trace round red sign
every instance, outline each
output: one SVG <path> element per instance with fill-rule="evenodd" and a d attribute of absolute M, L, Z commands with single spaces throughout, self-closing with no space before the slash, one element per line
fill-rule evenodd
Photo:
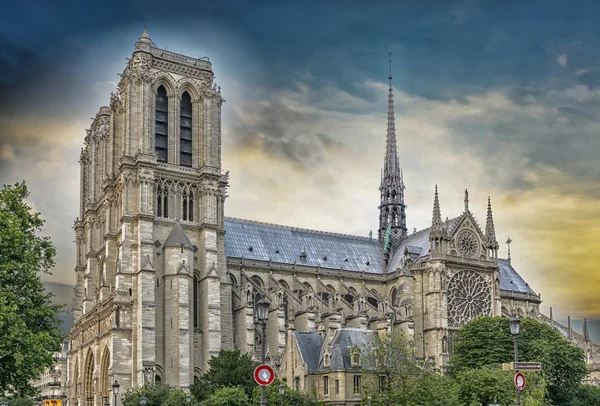
<path fill-rule="evenodd" d="M 515 385 L 518 390 L 522 390 L 524 389 L 526 385 L 526 381 L 525 377 L 521 372 L 517 372 L 514 377 L 514 381 Z"/>
<path fill-rule="evenodd" d="M 273 369 L 269 366 L 265 364 L 257 366 L 254 372 L 254 378 L 257 384 L 263 386 L 267 386 L 271 384 L 274 380 L 275 376 Z"/>

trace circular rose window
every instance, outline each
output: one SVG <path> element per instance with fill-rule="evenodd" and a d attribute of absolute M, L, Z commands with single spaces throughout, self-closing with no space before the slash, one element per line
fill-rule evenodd
<path fill-rule="evenodd" d="M 464 230 L 459 233 L 457 238 L 458 248 L 461 255 L 465 257 L 471 258 L 475 257 L 478 253 L 479 249 L 478 248 L 479 240 L 473 232 L 469 230 Z"/>
<path fill-rule="evenodd" d="M 459 327 L 463 324 L 480 316 L 486 316 L 491 315 L 491 290 L 489 285 L 481 275 L 472 271 L 458 271 L 450 280 L 448 284 L 448 321 L 449 327 Z"/>

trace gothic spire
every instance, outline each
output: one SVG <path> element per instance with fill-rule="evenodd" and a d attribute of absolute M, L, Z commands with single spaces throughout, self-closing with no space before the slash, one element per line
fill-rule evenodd
<path fill-rule="evenodd" d="M 587 323 L 587 318 L 584 318 L 583 327 L 583 333 L 584 339 L 585 341 L 589 341 L 589 333 Z"/>
<path fill-rule="evenodd" d="M 511 238 L 509 236 L 506 242 L 506 243 L 508 247 L 508 256 L 507 258 L 509 263 L 511 263 L 511 255 L 510 246 L 512 242 Z"/>
<path fill-rule="evenodd" d="M 430 239 L 441 239 L 443 232 L 443 226 L 441 216 L 441 212 L 439 203 L 438 190 L 437 184 L 435 185 L 434 200 L 433 208 L 432 225 L 430 231 Z"/>
<path fill-rule="evenodd" d="M 464 207 L 464 209 L 465 213 L 469 211 L 469 196 L 468 189 L 465 189 Z"/>
<path fill-rule="evenodd" d="M 496 239 L 495 230 L 494 224 L 490 197 L 488 197 L 487 217 L 486 221 L 485 236 L 485 243 L 488 248 L 497 250 L 499 247 L 498 243 Z"/>
<path fill-rule="evenodd" d="M 404 187 L 403 174 L 399 162 L 395 129 L 395 119 L 391 67 L 391 52 L 390 55 L 389 63 L 390 71 L 389 76 L 387 129 L 386 138 L 386 148 L 380 188 L 380 207 L 379 226 L 378 237 L 382 242 L 389 226 L 390 241 L 392 246 L 396 246 L 407 233 L 404 197 Z"/>
<path fill-rule="evenodd" d="M 396 176 L 399 180 L 401 176 L 399 172 L 400 168 L 397 150 L 397 142 L 395 130 L 395 116 L 393 96 L 392 78 L 391 71 L 391 52 L 390 55 L 390 73 L 388 78 L 389 82 L 388 97 L 387 133 L 386 140 L 386 152 L 384 166 L 384 171 L 386 175 Z"/>

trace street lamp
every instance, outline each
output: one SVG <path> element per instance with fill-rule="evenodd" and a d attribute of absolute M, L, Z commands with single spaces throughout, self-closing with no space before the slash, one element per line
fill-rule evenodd
<path fill-rule="evenodd" d="M 66 405 L 67 396 L 65 392 L 62 392 L 61 399 L 61 405 L 64 406 Z"/>
<path fill-rule="evenodd" d="M 117 380 L 115 378 L 114 384 L 113 382 L 112 387 L 114 398 L 114 406 L 117 406 L 117 394 L 118 396 L 120 386 Z"/>
<path fill-rule="evenodd" d="M 264 297 L 257 302 L 257 318 L 258 322 L 261 326 L 261 363 L 265 365 L 266 359 L 266 326 L 268 318 L 270 305 L 270 301 Z M 266 387 L 261 385 L 261 406 L 266 406 Z"/>
<path fill-rule="evenodd" d="M 519 334 L 520 330 L 520 319 L 517 317 L 512 317 L 509 322 L 511 334 L 513 335 L 514 347 L 514 363 L 518 362 L 518 342 L 517 338 Z M 518 388 L 516 388 L 516 401 L 515 406 L 521 406 L 520 397 L 520 392 Z"/>
<path fill-rule="evenodd" d="M 140 398 L 140 405 L 145 406 L 146 404 L 148 399 L 147 398 L 143 396 L 143 397 Z"/>
<path fill-rule="evenodd" d="M 188 393 L 186 397 L 187 404 L 189 405 L 191 402 L 191 395 Z"/>
<path fill-rule="evenodd" d="M 372 396 L 371 394 L 367 394 L 368 404 L 370 406 L 371 406 L 371 402 Z"/>
<path fill-rule="evenodd" d="M 281 406 L 283 406 L 283 400 L 285 392 L 286 385 L 282 383 L 279 385 L 279 389 L 280 401 Z"/>

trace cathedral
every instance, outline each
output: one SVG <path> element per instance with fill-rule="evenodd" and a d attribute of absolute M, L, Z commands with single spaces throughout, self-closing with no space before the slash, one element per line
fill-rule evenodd
<path fill-rule="evenodd" d="M 507 259 L 499 258 L 491 203 L 488 198 L 485 226 L 481 227 L 470 211 L 468 191 L 464 196 L 464 211 L 453 218 L 443 217 L 437 187 L 432 192 L 432 220 L 430 228 L 408 234 L 406 224 L 405 185 L 397 153 L 392 82 L 389 76 L 387 136 L 380 189 L 379 222 L 376 235 L 365 237 L 312 230 L 226 217 L 228 175 L 221 166 L 221 110 L 224 100 L 207 58 L 193 58 L 156 47 L 145 28 L 120 78 L 117 93 L 111 93 L 109 106 L 101 106 L 86 135 L 81 154 L 80 213 L 74 224 L 77 249 L 75 270 L 76 280 L 68 366 L 69 404 L 95 406 L 114 402 L 110 385 L 117 379 L 123 392 L 146 382 L 167 383 L 185 389 L 207 370 L 208 360 L 222 349 L 238 348 L 257 357 L 264 339 L 268 362 L 288 385 L 316 393 L 329 403 L 352 404 L 360 401 L 360 354 L 355 350 L 372 335 L 401 330 L 414 338 L 416 355 L 443 371 L 452 352 L 454 334 L 461 325 L 481 315 L 539 318 L 540 298 L 511 265 L 510 252 Z M 255 307 L 262 297 L 271 301 L 265 337 L 255 327 Z"/>

